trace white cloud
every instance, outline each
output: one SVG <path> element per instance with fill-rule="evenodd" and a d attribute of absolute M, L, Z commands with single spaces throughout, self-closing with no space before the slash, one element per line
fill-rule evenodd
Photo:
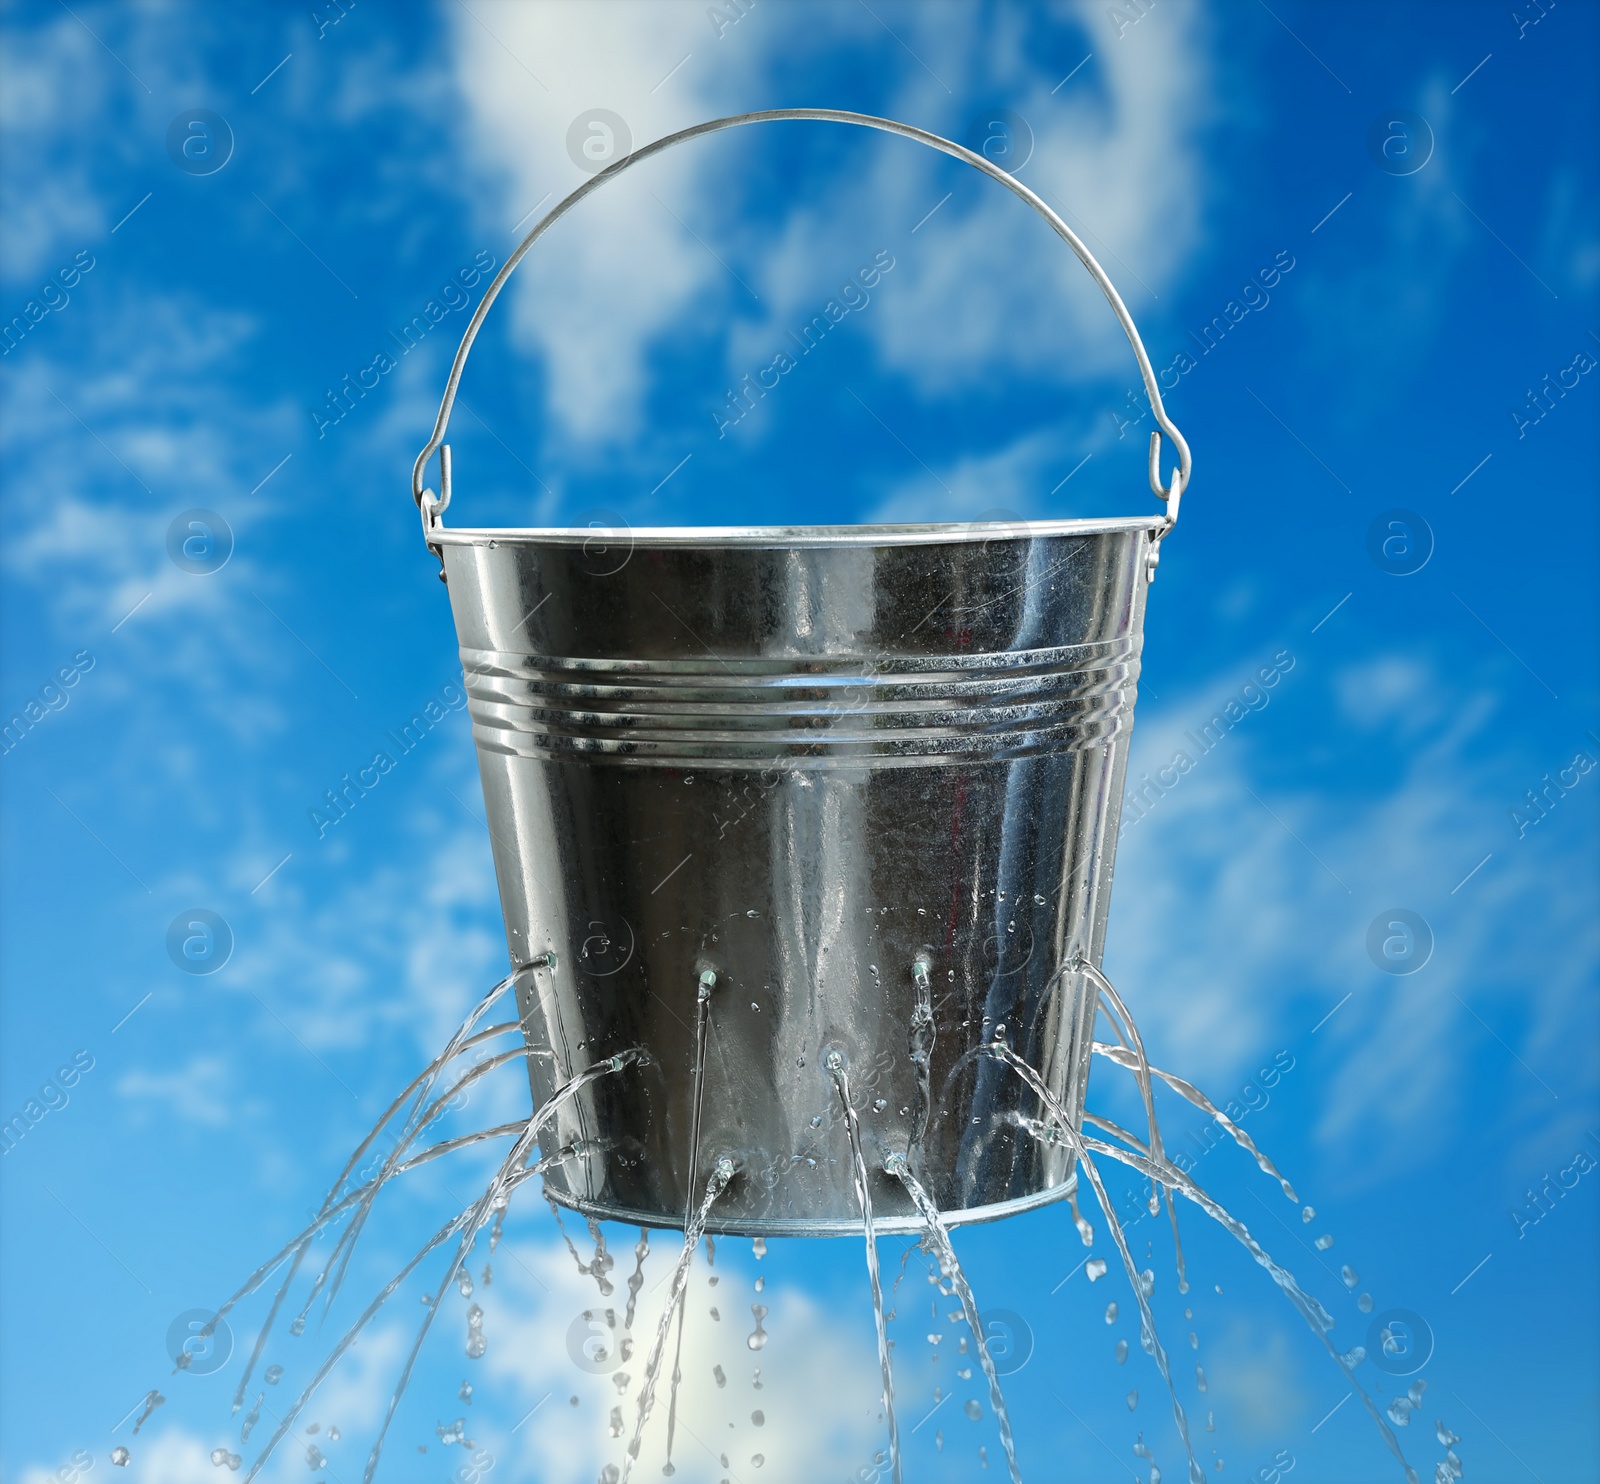
<path fill-rule="evenodd" d="M 230 964 L 228 983 L 258 990 L 289 1018 L 295 1034 L 316 1050 L 349 1049 L 368 1044 L 381 1024 L 402 1029 L 423 1057 L 434 1056 L 470 1007 L 508 970 L 507 950 L 494 905 L 498 902 L 486 829 L 451 794 L 481 810 L 464 735 L 438 737 L 439 755 L 431 762 L 402 763 L 427 772 L 408 777 L 404 861 L 355 874 L 346 867 L 331 895 L 312 895 L 299 885 L 292 865 L 272 883 L 270 935 Z M 344 853 L 337 831 L 319 846 L 307 833 L 304 849 Z M 401 787 L 399 769 L 384 786 Z M 358 813 L 339 830 L 360 827 Z"/>
<path fill-rule="evenodd" d="M 1180 8 L 1114 42 L 1098 7 L 1085 7 L 1096 87 L 1082 86 L 1051 96 L 1060 79 L 1023 55 L 979 45 L 991 22 L 987 12 L 922 11 L 914 46 L 945 79 L 985 60 L 989 74 L 967 78 L 970 98 L 992 88 L 1029 122 L 1036 139 L 1034 155 L 1018 176 L 1081 233 L 1136 314 L 1174 278 L 1196 241 L 1205 178 L 1197 150 L 1207 75 L 1204 18 L 1197 8 Z M 1068 384 L 1116 374 L 1138 385 L 1131 351 L 1107 304 L 1065 244 L 1023 204 L 991 185 L 965 214 L 952 202 L 920 229 L 930 239 L 907 253 L 882 313 L 867 322 L 887 361 L 926 393 L 950 393 L 999 374 L 1029 373 Z M 885 151 L 868 193 L 893 211 L 878 218 L 878 231 L 900 235 L 939 199 L 932 154 Z M 922 118 L 935 97 L 925 78 L 912 72 L 897 104 L 901 117 Z M 967 121 L 944 104 L 946 127 L 963 132 Z"/>
<path fill-rule="evenodd" d="M 908 142 L 876 138 L 864 159 L 790 204 L 780 220 L 694 228 L 716 243 L 697 242 L 686 226 L 716 216 L 743 147 L 771 149 L 755 136 L 676 149 L 585 201 L 535 248 L 513 291 L 516 334 L 545 357 L 550 411 L 570 438 L 595 443 L 621 439 L 635 431 L 651 343 L 701 302 L 711 324 L 737 317 L 722 334 L 730 377 L 762 360 L 880 248 L 893 247 L 898 267 L 861 323 L 888 364 L 930 395 L 965 389 L 1003 369 L 1071 383 L 1115 373 L 1136 381 L 1130 352 L 1109 308 L 1068 249 L 1020 203 L 992 184 L 970 206 L 948 205 L 907 248 L 909 230 L 943 194 L 940 157 Z M 1015 26 L 974 10 L 899 11 L 894 24 L 916 63 L 893 45 L 884 111 L 963 139 L 978 107 L 998 95 L 1030 121 L 1038 146 L 1022 177 L 1084 230 L 1131 301 L 1171 281 L 1196 238 L 1204 179 L 1196 151 L 1206 76 L 1203 20 L 1183 9 L 1113 45 L 1096 7 L 1083 9 L 1095 85 L 1052 95 L 1061 77 L 1032 58 Z M 890 45 L 880 27 L 854 6 L 763 11 L 739 28 L 743 51 L 712 54 L 702 6 L 597 7 L 550 5 L 459 14 L 455 29 L 457 76 L 481 152 L 506 181 L 498 215 L 509 222 L 550 192 L 547 208 L 584 178 L 565 153 L 567 128 L 586 108 L 607 107 L 626 118 L 635 144 L 738 108 L 770 105 L 767 71 L 824 43 L 872 57 Z M 675 62 L 693 58 L 656 91 Z"/>
<path fill-rule="evenodd" d="M 1462 808 L 1462 801 L 1518 797 L 1503 781 L 1527 766 L 1498 747 L 1505 701 L 1469 678 L 1449 678 L 1429 661 L 1380 653 L 1322 673 L 1309 652 L 1279 690 L 1326 686 L 1331 698 L 1359 706 L 1359 746 L 1374 750 L 1374 777 L 1355 796 L 1275 788 L 1265 777 L 1273 711 L 1248 718 L 1204 756 L 1184 732 L 1199 727 L 1246 675 L 1229 676 L 1192 698 L 1167 698 L 1136 732 L 1133 778 L 1187 750 L 1197 765 L 1123 834 L 1106 964 L 1141 1023 L 1153 1060 L 1225 1095 L 1279 1046 L 1311 1054 L 1310 1026 L 1349 995 L 1314 1047 L 1336 1058 L 1314 1133 L 1331 1173 L 1352 1186 L 1424 1166 L 1469 1110 L 1470 1094 L 1454 1072 L 1480 1043 L 1507 1059 L 1501 1157 L 1510 1172 L 1581 1139 L 1581 1130 L 1550 1096 L 1564 1086 L 1593 1086 L 1597 1068 L 1585 1026 L 1585 967 L 1594 952 L 1596 927 L 1584 903 L 1592 878 L 1574 817 L 1539 841 L 1517 841 L 1500 811 Z M 1435 936 L 1433 958 L 1409 977 L 1383 973 L 1367 956 L 1366 933 L 1373 916 L 1395 905 L 1421 912 Z M 1456 896 L 1452 889 L 1491 849 L 1495 857 Z M 1409 712 L 1406 696 L 1421 697 L 1422 722 Z"/>
<path fill-rule="evenodd" d="M 455 57 L 460 90 L 481 155 L 505 183 L 495 225 L 503 232 L 539 202 L 546 211 L 587 177 L 568 155 L 568 131 L 579 114 L 604 108 L 624 118 L 634 146 L 716 114 L 692 61 L 672 86 L 655 91 L 677 62 L 710 39 L 703 7 L 654 4 L 592 5 L 556 3 L 518 7 L 459 6 L 454 16 Z M 697 181 L 692 147 L 669 154 L 596 193 L 538 244 L 508 291 L 516 335 L 545 356 L 549 409 L 572 439 L 595 442 L 619 439 L 633 431 L 645 386 L 645 348 L 723 269 L 676 218 L 691 219 L 707 182 Z"/>
<path fill-rule="evenodd" d="M 35 29 L 9 27 L 5 50 L 6 87 L 0 90 L 0 127 L 8 141 L 4 203 L 6 230 L 0 238 L 0 275 L 26 289 L 30 278 L 42 279 L 70 261 L 74 251 L 99 238 L 108 225 L 103 204 L 93 188 L 87 154 L 71 148 L 76 130 L 63 128 L 62 109 L 69 98 L 78 118 L 97 119 L 105 99 L 90 79 L 97 70 L 96 42 L 86 29 L 64 14 Z M 7 318 L 21 310 L 21 302 L 4 306 Z"/>
<path fill-rule="evenodd" d="M 1283 1442 L 1295 1436 L 1308 1411 L 1308 1395 L 1299 1357 L 1307 1352 L 1301 1338 L 1273 1323 L 1262 1333 L 1264 1326 L 1258 1321 L 1249 1327 L 1235 1322 L 1216 1342 L 1207 1344 L 1203 1358 L 1212 1402 L 1223 1414 L 1219 1423 L 1231 1434 L 1236 1427 L 1250 1441 Z M 1314 1372 L 1316 1380 L 1329 1390 L 1335 1388 L 1337 1372 L 1325 1365 Z"/>
<path fill-rule="evenodd" d="M 749 1460 L 759 1451 L 784 1478 L 810 1479 L 851 1474 L 882 1445 L 876 1399 L 881 1388 L 872 1347 L 870 1316 L 851 1306 L 846 1328 L 801 1289 L 779 1281 L 772 1257 L 762 1265 L 744 1255 L 744 1243 L 719 1241 L 714 1269 L 719 1283 L 711 1288 L 703 1248 L 688 1291 L 678 1410 L 677 1463 L 691 1478 L 724 1476 L 716 1459 L 726 1451 L 731 1472 L 748 1480 L 759 1476 Z M 620 1246 L 610 1277 L 616 1293 L 602 1298 L 593 1280 L 579 1274 L 563 1247 L 520 1245 L 497 1265 L 484 1328 L 490 1345 L 482 1366 L 495 1387 L 532 1403 L 550 1397 L 516 1437 L 515 1475 L 528 1478 L 537 1467 L 543 1484 L 591 1484 L 604 1461 L 621 1462 L 633 1429 L 645 1362 L 663 1311 L 671 1268 L 681 1245 L 671 1232 L 651 1233 L 651 1252 L 633 1331 L 633 1355 L 619 1368 L 631 1381 L 620 1395 L 611 1373 L 592 1374 L 576 1366 L 567 1350 L 567 1334 L 584 1312 L 614 1311 L 621 1326 L 632 1251 Z M 658 1478 L 664 1461 L 671 1347 L 634 1478 Z M 754 1326 L 750 1305 L 767 1304 L 768 1345 L 753 1353 L 745 1343 Z M 831 1406 L 821 1415 L 811 1400 L 822 1396 L 857 1399 L 861 1406 Z M 610 1423 L 611 1408 L 619 1405 L 626 1430 L 614 1439 Z M 765 1293 L 755 1294 L 752 1281 L 764 1271 L 770 1280 Z M 717 1384 L 713 1371 L 720 1366 L 727 1384 Z M 759 1365 L 761 1386 L 752 1383 Z"/>
<path fill-rule="evenodd" d="M 142 1117 L 151 1105 L 163 1105 L 171 1115 L 184 1122 L 220 1126 L 231 1122 L 233 1111 L 229 1094 L 235 1084 L 235 1077 L 227 1061 L 215 1055 L 195 1054 L 180 1068 L 167 1072 L 159 1072 L 137 1067 L 124 1074 L 115 1085 L 118 1095 L 136 1108 L 136 1116 Z"/>

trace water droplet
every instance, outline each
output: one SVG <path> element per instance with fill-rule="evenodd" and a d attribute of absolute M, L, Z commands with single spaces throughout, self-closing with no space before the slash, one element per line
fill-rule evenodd
<path fill-rule="evenodd" d="M 317 1445 L 309 1445 L 306 1452 L 306 1459 L 308 1467 L 314 1471 L 324 1467 L 326 1460 Z"/>
<path fill-rule="evenodd" d="M 1362 1293 L 1357 1300 L 1357 1306 L 1361 1313 L 1371 1313 L 1374 1307 L 1374 1302 L 1370 1293 Z"/>
<path fill-rule="evenodd" d="M 753 1239 L 752 1248 L 753 1256 L 758 1260 L 762 1258 L 766 1255 L 768 1248 L 764 1237 L 758 1236 Z"/>
<path fill-rule="evenodd" d="M 709 1309 L 710 1318 L 715 1322 L 720 1322 L 720 1313 L 717 1307 L 714 1306 Z"/>
<path fill-rule="evenodd" d="M 1084 1271 L 1089 1282 L 1094 1283 L 1103 1276 L 1107 1270 L 1107 1262 L 1102 1259 L 1091 1259 L 1085 1263 Z"/>
<path fill-rule="evenodd" d="M 306 1326 L 306 1319 L 304 1315 L 298 1315 L 291 1323 L 289 1327 L 291 1335 L 298 1337 L 303 1336 Z"/>
<path fill-rule="evenodd" d="M 821 1115 L 814 1115 L 810 1121 L 810 1127 L 815 1128 L 820 1127 L 823 1121 Z"/>
<path fill-rule="evenodd" d="M 1334 1244 L 1334 1238 L 1329 1234 L 1325 1234 L 1315 1239 L 1314 1245 L 1318 1251 L 1325 1251 L 1331 1248 Z"/>
<path fill-rule="evenodd" d="M 755 909 L 747 909 L 745 914 L 748 919 L 757 919 L 759 916 L 759 912 Z"/>
<path fill-rule="evenodd" d="M 1207 1411 L 1206 1428 L 1207 1432 L 1215 1432 L 1215 1427 L 1214 1412 L 1210 1410 Z"/>
<path fill-rule="evenodd" d="M 337 1425 L 330 1425 L 327 1431 L 327 1435 L 330 1441 L 339 1441 L 341 1437 L 341 1432 Z"/>
<path fill-rule="evenodd" d="M 887 1099 L 880 1097 L 874 1101 L 873 1107 L 875 1111 L 881 1113 L 886 1110 L 888 1104 Z"/>
<path fill-rule="evenodd" d="M 796 1060 L 797 1067 L 804 1068 L 806 1064 L 805 1057 L 798 1057 Z"/>
<path fill-rule="evenodd" d="M 1138 1401 L 1138 1392 L 1136 1389 L 1131 1391 L 1127 1394 L 1126 1401 L 1127 1407 L 1130 1412 L 1136 1409 Z"/>
<path fill-rule="evenodd" d="M 752 1424 L 759 1427 L 764 1425 L 766 1419 L 763 1411 L 759 1409 L 752 1411 L 751 1416 Z"/>
<path fill-rule="evenodd" d="M 1203 1365 L 1197 1364 L 1195 1369 L 1197 1389 L 1204 1394 L 1208 1389 L 1208 1384 Z"/>
<path fill-rule="evenodd" d="M 1307 1205 L 1303 1209 L 1301 1215 L 1303 1223 L 1308 1224 L 1315 1218 L 1316 1213 L 1314 1207 Z"/>
<path fill-rule="evenodd" d="M 1359 1281 L 1358 1275 L 1352 1267 L 1347 1264 L 1341 1267 L 1341 1278 L 1348 1289 L 1354 1289 Z"/>
<path fill-rule="evenodd" d="M 943 1436 L 942 1429 L 936 1431 L 935 1438 L 936 1450 L 942 1453 L 943 1447 Z"/>
<path fill-rule="evenodd" d="M 763 1389 L 763 1384 L 761 1380 L 761 1372 L 759 1367 L 755 1367 L 753 1373 L 753 1380 L 752 1385 L 755 1390 Z"/>
<path fill-rule="evenodd" d="M 757 1453 L 752 1456 L 751 1460 L 752 1466 L 759 1468 L 763 1466 L 765 1461 L 764 1454 Z"/>
<path fill-rule="evenodd" d="M 1198 1350 L 1198 1337 L 1196 1332 L 1190 1331 L 1189 1336 L 1189 1340 L 1192 1349 Z"/>
<path fill-rule="evenodd" d="M 136 1435 L 158 1406 L 165 1405 L 166 1398 L 157 1390 L 151 1390 L 145 1395 L 142 1412 L 133 1427 L 133 1433 Z"/>
<path fill-rule="evenodd" d="M 976 1421 L 982 1419 L 983 1411 L 981 1404 L 975 1399 L 970 1399 L 965 1403 L 964 1410 L 966 1415 L 972 1420 Z"/>
<path fill-rule="evenodd" d="M 755 1292 L 760 1293 L 764 1291 L 766 1281 L 764 1276 L 758 1276 L 754 1283 L 754 1288 Z"/>
<path fill-rule="evenodd" d="M 466 1345 L 466 1353 L 469 1358 L 481 1358 L 487 1351 L 487 1342 L 483 1330 L 483 1310 L 476 1302 L 469 1306 L 467 1314 L 468 1334 Z"/>
<path fill-rule="evenodd" d="M 620 1405 L 611 1408 L 609 1421 L 610 1433 L 613 1438 L 621 1438 L 625 1426 Z"/>
<path fill-rule="evenodd" d="M 113 1465 L 121 1467 L 127 1467 L 131 1456 L 127 1447 L 119 1446 L 110 1451 L 110 1460 Z"/>
<path fill-rule="evenodd" d="M 274 1364 L 268 1366 L 263 1373 L 263 1379 L 270 1385 L 277 1385 L 284 1373 L 284 1367 L 280 1364 Z"/>
<path fill-rule="evenodd" d="M 1120 1339 L 1116 1342 L 1115 1353 L 1116 1362 L 1120 1365 L 1125 1363 L 1127 1359 L 1129 1351 L 1128 1343 L 1126 1339 Z"/>
<path fill-rule="evenodd" d="M 726 1383 L 726 1375 L 720 1364 L 713 1366 L 713 1377 L 719 1389 L 725 1387 Z"/>
<path fill-rule="evenodd" d="M 750 1009 L 754 1012 L 759 1013 L 760 1007 L 758 1003 L 753 1000 L 750 1004 Z"/>
<path fill-rule="evenodd" d="M 1104 1318 L 1107 1325 L 1113 1324 L 1117 1318 L 1118 1312 L 1118 1306 L 1116 1302 L 1112 1301 L 1107 1306 Z"/>

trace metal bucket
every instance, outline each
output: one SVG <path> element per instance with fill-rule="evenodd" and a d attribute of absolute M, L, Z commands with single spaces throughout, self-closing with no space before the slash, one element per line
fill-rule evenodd
<path fill-rule="evenodd" d="M 1033 1064 L 1066 1107 L 1081 1111 L 1096 999 L 1077 963 L 1100 962 L 1139 665 L 1145 593 L 1190 467 L 1130 318 L 1088 251 L 1037 197 L 979 155 L 899 123 L 816 109 L 721 119 L 644 147 L 586 183 L 529 234 L 486 293 L 458 353 L 434 435 L 418 460 L 413 488 L 451 595 L 535 1100 L 601 1056 L 643 1045 L 651 1062 L 595 1084 L 570 1105 L 550 1143 L 578 1151 L 546 1175 L 549 1195 L 585 1214 L 643 1225 L 680 1226 L 720 1154 L 735 1154 L 741 1173 L 717 1204 L 711 1230 L 770 1235 L 860 1231 L 848 1135 L 824 1055 L 841 1050 L 869 1146 L 902 1150 L 951 1223 L 996 1218 L 1062 1195 L 1072 1172 L 1069 1153 L 1026 1136 L 1017 1121 L 1040 1113 L 1023 1082 L 974 1049 L 998 1033 Z M 1133 344 L 1159 426 L 1173 438 L 1181 463 L 1162 487 L 1152 438 L 1151 485 L 1169 504 L 1158 517 L 1000 525 L 644 530 L 601 541 L 581 531 L 445 529 L 450 453 L 442 442 L 459 376 L 476 330 L 511 269 L 548 224 L 612 175 L 676 141 L 744 122 L 800 118 L 865 124 L 924 141 L 993 175 L 1046 216 L 1099 280 Z M 921 1227 L 898 1181 L 874 1175 L 874 1213 L 887 1230 Z M 422 487 L 426 461 L 442 446 L 440 496 Z"/>

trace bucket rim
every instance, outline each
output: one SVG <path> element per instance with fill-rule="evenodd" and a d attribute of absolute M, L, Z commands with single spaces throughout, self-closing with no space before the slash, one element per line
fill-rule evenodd
<path fill-rule="evenodd" d="M 667 526 L 634 528 L 626 525 L 529 528 L 436 528 L 432 537 L 442 545 L 485 546 L 490 544 L 580 546 L 600 540 L 654 547 L 779 549 L 912 546 L 1111 534 L 1139 531 L 1154 533 L 1166 523 L 1164 512 L 1144 516 L 1035 520 L 1022 519 L 960 523 L 907 523 L 745 526 Z"/>

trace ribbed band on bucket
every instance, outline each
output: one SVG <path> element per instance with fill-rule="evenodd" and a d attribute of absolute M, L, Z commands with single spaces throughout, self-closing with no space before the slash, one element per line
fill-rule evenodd
<path fill-rule="evenodd" d="M 555 759 L 577 756 L 652 765 L 750 768 L 777 761 L 788 767 L 828 767 L 876 759 L 930 762 L 1015 757 L 1100 746 L 1130 727 L 1139 665 L 1137 636 L 1061 648 L 889 658 L 797 657 L 713 659 L 609 660 L 518 654 L 465 648 L 461 650 L 475 740 L 482 749 L 514 756 Z"/>

